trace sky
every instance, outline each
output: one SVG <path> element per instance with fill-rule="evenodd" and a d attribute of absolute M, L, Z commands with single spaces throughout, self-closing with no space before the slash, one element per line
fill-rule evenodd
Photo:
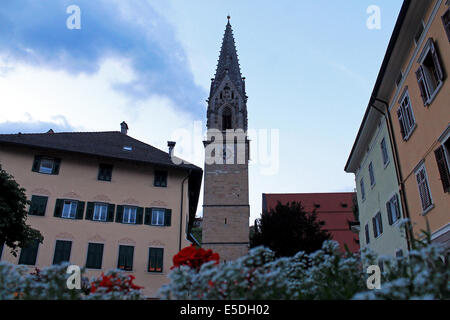
<path fill-rule="evenodd" d="M 175 154 L 201 167 L 204 160 L 202 140 L 206 129 L 206 112 L 210 81 L 214 75 L 228 14 L 230 15 L 242 72 L 246 79 L 248 118 L 252 152 L 249 172 L 251 223 L 261 215 L 262 193 L 346 192 L 355 190 L 354 177 L 343 170 L 359 128 L 401 6 L 402 0 L 282 0 L 278 1 L 260 0 L 182 0 L 1 0 L 0 5 L 0 133 L 45 132 L 51 128 L 56 132 L 79 131 L 119 131 L 122 120 L 128 123 L 130 136 L 166 151 L 168 139 L 176 141 Z M 367 24 L 373 17 L 373 5 L 380 9 L 377 28 L 369 28 Z M 79 10 L 79 20 L 73 20 L 77 12 L 69 9 L 75 5 Z M 202 196 L 197 215 L 201 215 Z"/>

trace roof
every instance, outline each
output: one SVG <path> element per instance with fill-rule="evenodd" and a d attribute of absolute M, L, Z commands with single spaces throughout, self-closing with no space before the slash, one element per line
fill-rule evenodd
<path fill-rule="evenodd" d="M 245 98 L 245 93 L 238 57 L 235 42 L 231 25 L 228 20 L 225 31 L 222 43 L 220 54 L 216 71 L 215 77 L 211 85 L 210 97 L 212 97 L 220 85 L 225 76 L 228 75 L 231 80 L 238 89 L 239 93 Z"/>
<path fill-rule="evenodd" d="M 148 144 L 142 142 L 118 131 L 98 132 L 70 132 L 54 133 L 50 131 L 47 133 L 23 134 L 0 134 L 0 144 L 6 144 L 26 146 L 59 151 L 70 152 L 121 160 L 153 164 L 162 166 L 187 170 L 202 171 L 202 169 L 192 164 L 185 162 L 179 165 L 173 163 L 168 153 L 160 150 Z"/>

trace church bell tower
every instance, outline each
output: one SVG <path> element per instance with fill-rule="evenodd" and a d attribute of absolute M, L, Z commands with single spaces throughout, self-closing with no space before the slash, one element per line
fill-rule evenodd
<path fill-rule="evenodd" d="M 242 77 L 229 15 L 224 35 L 215 77 L 211 81 L 211 87 L 208 101 L 207 118 L 207 138 L 204 142 L 205 152 L 203 223 L 203 238 L 202 245 L 207 248 L 219 253 L 222 261 L 234 260 L 246 254 L 249 248 L 249 196 L 248 177 L 249 143 L 247 136 L 247 98 L 245 88 L 245 78 Z"/>

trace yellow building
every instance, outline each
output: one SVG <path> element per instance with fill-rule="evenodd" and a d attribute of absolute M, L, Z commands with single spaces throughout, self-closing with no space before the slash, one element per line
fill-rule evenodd
<path fill-rule="evenodd" d="M 169 143 L 169 154 L 126 135 L 128 126 L 122 122 L 121 132 L 53 133 L 0 135 L 0 162 L 4 170 L 13 175 L 16 181 L 26 189 L 26 193 L 31 202 L 27 224 L 40 231 L 44 237 L 43 243 L 20 251 L 17 258 L 11 255 L 7 247 L 3 249 L 1 260 L 39 267 L 43 267 L 66 261 L 86 268 L 87 276 L 91 277 L 109 269 L 119 268 L 136 276 L 135 284 L 145 287 L 143 293 L 153 298 L 161 286 L 168 281 L 167 275 L 172 265 L 172 257 L 182 248 L 190 244 L 190 228 L 195 216 L 202 177 L 202 169 L 185 162 L 179 165 L 172 163 L 174 143 Z"/>
<path fill-rule="evenodd" d="M 371 102 L 374 108 L 387 114 L 392 137 L 400 192 L 406 216 L 411 220 L 416 237 L 420 231 L 426 229 L 426 219 L 430 223 L 433 241 L 450 244 L 450 176 L 449 172 L 450 156 L 450 82 L 448 78 L 450 71 L 450 0 L 434 0 L 432 1 L 405 1 L 398 20 L 385 57 Z"/>

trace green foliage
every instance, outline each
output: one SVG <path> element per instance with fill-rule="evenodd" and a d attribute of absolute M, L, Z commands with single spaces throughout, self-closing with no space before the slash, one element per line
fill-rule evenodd
<path fill-rule="evenodd" d="M 321 229 L 325 222 L 317 220 L 316 212 L 306 213 L 300 202 L 295 202 L 285 205 L 278 202 L 276 208 L 262 213 L 261 218 L 255 221 L 254 228 L 250 242 L 252 248 L 260 246 L 264 246 L 274 251 L 277 257 L 292 256 L 301 251 L 310 253 L 320 249 L 324 241 L 331 239 L 331 235 L 328 232 Z"/>
<path fill-rule="evenodd" d="M 16 182 L 12 176 L 2 169 L 0 164 L 0 242 L 11 248 L 11 252 L 15 257 L 17 254 L 17 248 L 28 247 L 35 239 L 42 243 L 43 237 L 39 231 L 32 228 L 26 224 L 27 214 L 26 208 L 31 203 L 27 199 L 24 189 Z"/>

